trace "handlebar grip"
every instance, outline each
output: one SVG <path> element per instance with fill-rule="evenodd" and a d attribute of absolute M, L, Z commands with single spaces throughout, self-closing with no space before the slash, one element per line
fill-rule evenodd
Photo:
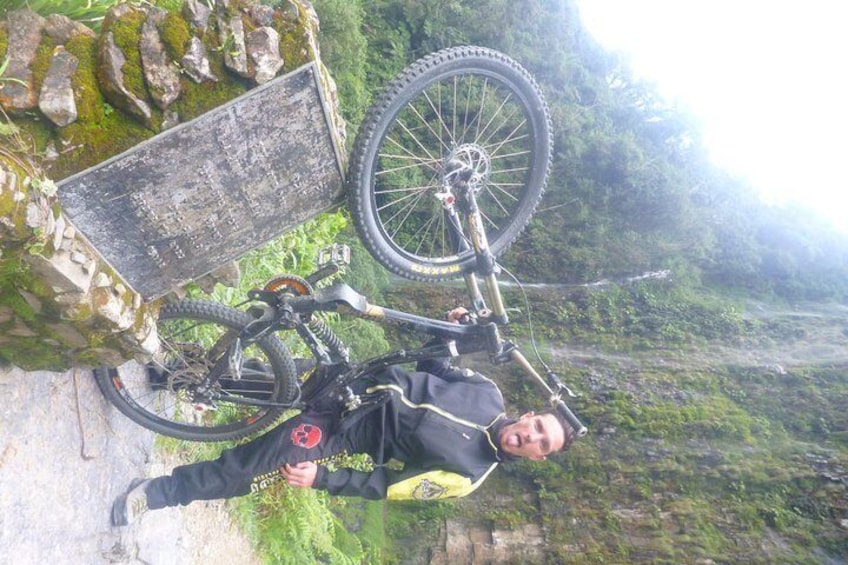
<path fill-rule="evenodd" d="M 582 437 L 587 434 L 588 430 L 562 400 L 557 400 L 556 403 L 555 408 L 560 415 L 565 419 L 575 432 L 575 437 Z"/>

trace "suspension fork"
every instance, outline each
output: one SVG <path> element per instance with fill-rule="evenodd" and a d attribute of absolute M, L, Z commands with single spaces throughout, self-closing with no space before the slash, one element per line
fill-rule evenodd
<path fill-rule="evenodd" d="M 494 254 L 491 252 L 485 230 L 483 215 L 477 203 L 475 191 L 469 188 L 461 187 L 457 194 L 457 206 L 452 206 L 451 231 L 458 230 L 453 236 L 463 241 L 465 247 L 462 251 L 473 248 L 476 258 L 476 268 L 474 272 L 465 275 L 465 282 L 474 307 L 478 312 L 487 308 L 480 290 L 478 282 L 478 274 L 484 280 L 492 315 L 497 323 L 502 324 L 508 323 L 508 318 L 498 285 L 496 276 L 499 271 Z M 468 227 L 469 237 L 463 237 L 461 228 L 462 224 Z M 464 216 L 464 221 L 460 218 L 457 207 Z"/>

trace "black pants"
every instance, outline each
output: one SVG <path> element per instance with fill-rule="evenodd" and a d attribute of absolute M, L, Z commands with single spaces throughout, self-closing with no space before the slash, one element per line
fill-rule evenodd
<path fill-rule="evenodd" d="M 223 452 L 217 460 L 191 464 L 175 468 L 171 475 L 153 479 L 147 488 L 148 505 L 151 509 L 187 504 L 195 500 L 208 500 L 235 497 L 255 492 L 284 479 L 279 470 L 286 462 L 293 465 L 303 461 L 313 461 L 319 464 L 328 458 L 347 450 L 351 452 L 370 452 L 369 445 L 363 450 L 346 439 L 350 434 L 332 433 L 337 426 L 337 415 L 332 412 L 317 413 L 311 412 L 295 416 L 254 440 Z"/>

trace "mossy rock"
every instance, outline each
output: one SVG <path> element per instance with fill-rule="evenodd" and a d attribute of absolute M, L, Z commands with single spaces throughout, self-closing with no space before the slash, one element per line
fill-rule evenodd
<path fill-rule="evenodd" d="M 75 100 L 78 116 L 76 123 L 93 124 L 100 123 L 104 116 L 104 105 L 105 101 L 98 86 L 97 77 L 97 38 L 83 35 L 78 35 L 70 40 L 64 47 L 79 60 L 77 71 L 72 78 L 72 85 L 75 95 Z"/>
<path fill-rule="evenodd" d="M 49 36 L 43 34 L 34 59 L 30 65 L 30 69 L 33 73 L 35 92 L 40 91 L 45 77 L 51 64 L 54 50 L 57 45 Z"/>
<path fill-rule="evenodd" d="M 26 370 L 49 370 L 60 371 L 65 370 L 70 366 L 70 360 L 63 355 L 62 350 L 50 344 L 46 344 L 42 337 L 16 339 L 12 342 L 0 344 L 0 359 Z"/>
<path fill-rule="evenodd" d="M 275 25 L 280 37 L 280 46 L 279 51 L 284 63 L 284 68 L 286 72 L 291 71 L 317 58 L 308 41 L 307 32 L 303 26 L 278 14 L 274 18 Z M 299 20 L 307 19 L 304 15 L 300 14 Z"/>
<path fill-rule="evenodd" d="M 20 195 L 26 192 L 28 179 L 36 176 L 36 168 L 32 165 L 27 157 L 18 155 L 18 146 L 26 138 L 20 133 L 3 139 L 5 147 L 0 156 L 0 168 L 8 175 L 15 175 L 17 186 L 15 191 L 7 190 L 0 191 L 0 217 L 4 218 L 4 226 L 0 227 L 0 250 L 6 250 L 11 247 L 19 247 L 34 234 L 26 225 L 26 211 L 28 199 L 19 200 Z M 8 260 L 4 255 L 3 261 Z"/>
<path fill-rule="evenodd" d="M 184 55 L 188 44 L 192 36 L 188 22 L 179 14 L 175 12 L 168 12 L 159 28 L 160 35 L 168 55 L 173 61 L 180 61 Z"/>
<path fill-rule="evenodd" d="M 126 59 L 122 70 L 125 87 L 133 94 L 141 100 L 149 100 L 147 85 L 144 77 L 140 52 L 138 48 L 141 38 L 141 29 L 146 17 L 145 12 L 135 9 L 127 10 L 124 16 L 119 19 L 104 21 L 103 37 L 110 31 L 113 35 L 114 40 Z"/>
<path fill-rule="evenodd" d="M 152 131 L 127 114 L 103 104 L 103 117 L 100 121 L 86 123 L 79 120 L 59 130 L 58 135 L 61 145 L 75 148 L 54 162 L 45 165 L 48 171 L 54 178 L 61 179 L 86 168 L 94 166 L 103 161 L 104 157 L 118 154 L 131 148 L 154 135 Z"/>

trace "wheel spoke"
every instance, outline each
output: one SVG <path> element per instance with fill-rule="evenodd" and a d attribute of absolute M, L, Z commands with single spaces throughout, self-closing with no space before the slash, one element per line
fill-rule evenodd
<path fill-rule="evenodd" d="M 501 103 L 501 104 L 493 114 L 480 133 L 476 138 L 478 140 L 487 131 L 490 126 L 500 114 L 504 107 L 510 99 L 510 95 L 508 94 Z M 492 131 L 484 140 L 480 141 L 480 145 L 486 145 L 499 130 L 508 122 L 518 109 L 513 109 L 511 114 L 507 115 L 501 122 L 499 126 Z"/>
<path fill-rule="evenodd" d="M 424 193 L 419 193 L 417 198 L 415 198 L 412 202 L 408 203 L 406 207 L 399 210 L 396 214 L 391 217 L 387 223 L 391 223 L 399 214 L 405 210 L 405 213 L 402 219 L 398 222 L 398 226 L 391 235 L 393 239 L 397 236 L 398 232 L 405 224 L 411 214 L 422 197 Z"/>
<path fill-rule="evenodd" d="M 492 252 L 498 257 L 523 229 L 539 200 L 550 161 L 550 121 L 540 90 L 526 71 L 503 55 L 478 46 L 447 49 L 444 56 L 428 57 L 425 63 L 410 67 L 386 89 L 361 130 L 366 136 L 360 145 L 366 157 L 353 172 L 354 187 L 350 201 L 359 230 L 368 235 L 366 246 L 393 272 L 422 280 L 436 280 L 468 273 L 476 264 L 473 247 L 462 244 L 463 233 L 455 236 L 442 201 L 461 196 L 459 187 L 443 186 L 447 164 L 459 163 L 470 171 L 471 189 L 475 191 Z"/>
<path fill-rule="evenodd" d="M 425 152 L 430 161 L 437 162 L 438 158 L 433 156 L 427 148 L 418 138 L 413 131 L 408 128 L 403 122 L 399 121 L 398 120 L 397 125 L 414 141 L 415 145 Z M 398 142 L 394 141 L 397 145 L 401 145 Z"/>

